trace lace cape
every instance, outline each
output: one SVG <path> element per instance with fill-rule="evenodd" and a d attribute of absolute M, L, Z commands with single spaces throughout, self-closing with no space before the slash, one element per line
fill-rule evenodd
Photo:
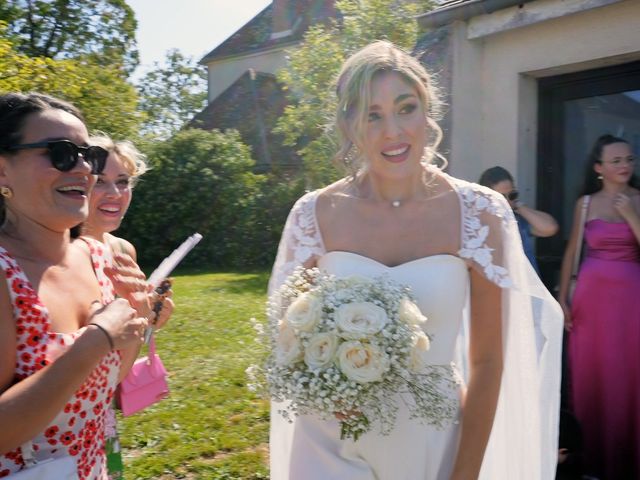
<path fill-rule="evenodd" d="M 502 288 L 503 350 L 504 365 L 497 411 L 479 479 L 549 480 L 554 478 L 557 460 L 562 332 L 562 310 L 542 283 L 524 254 L 516 220 L 509 206 L 502 196 L 489 189 L 442 174 L 458 195 L 461 210 L 460 247 L 458 254 L 468 265 Z M 300 198 L 291 210 L 284 229 L 269 285 L 270 294 L 278 288 L 297 266 L 303 265 L 326 254 L 315 212 L 316 200 L 320 191 L 313 191 Z M 290 454 L 292 427 L 272 416 L 271 441 L 272 479 L 287 480 L 288 474 L 283 469 L 282 460 Z M 466 373 L 468 310 L 458 340 L 457 364 Z"/>

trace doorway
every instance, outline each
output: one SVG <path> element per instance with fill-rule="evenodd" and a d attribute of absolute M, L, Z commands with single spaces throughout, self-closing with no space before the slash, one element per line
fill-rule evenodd
<path fill-rule="evenodd" d="M 570 233 L 575 203 L 581 192 L 587 167 L 587 157 L 592 145 L 599 136 L 606 133 L 621 137 L 629 141 L 636 158 L 640 157 L 640 61 L 627 64 L 546 78 L 539 80 L 538 153 L 538 169 L 537 188 L 538 208 L 553 215 L 560 225 L 559 233 L 553 237 L 537 240 L 537 255 L 543 281 L 551 291 L 557 283 L 563 252 Z M 640 165 L 636 164 L 636 174 L 640 173 Z"/>

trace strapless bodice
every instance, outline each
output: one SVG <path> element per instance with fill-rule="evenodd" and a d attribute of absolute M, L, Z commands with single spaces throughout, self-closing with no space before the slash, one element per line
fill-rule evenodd
<path fill-rule="evenodd" d="M 393 267 L 389 267 L 375 260 L 355 253 L 339 251 L 333 251 L 323 255 L 318 262 L 318 267 L 327 273 L 342 277 L 357 275 L 371 278 L 381 276 L 387 276 L 396 282 L 410 287 L 421 311 L 428 318 L 422 329 L 432 338 L 428 361 L 433 364 L 447 364 L 453 360 L 456 341 L 468 294 L 469 277 L 466 263 L 461 258 L 447 254 L 436 255 L 417 259 Z"/>
<path fill-rule="evenodd" d="M 584 235 L 587 246 L 586 255 L 587 258 L 594 258 L 603 260 L 637 262 L 640 261 L 640 246 L 631 229 L 626 222 L 609 222 L 598 219 L 594 219 L 586 222 Z"/>

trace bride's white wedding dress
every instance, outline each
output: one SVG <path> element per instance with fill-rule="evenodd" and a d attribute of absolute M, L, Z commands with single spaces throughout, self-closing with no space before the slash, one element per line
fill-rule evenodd
<path fill-rule="evenodd" d="M 388 479 L 405 480 L 424 479 L 447 479 L 458 439 L 458 425 L 452 422 L 447 428 L 440 430 L 409 419 L 407 410 L 401 406 L 396 426 L 389 436 L 379 436 L 375 427 L 357 441 L 340 441 L 340 428 L 337 421 L 324 421 L 312 416 L 303 416 L 296 419 L 290 474 L 293 479 L 321 480 L 336 478 L 354 480 Z M 371 278 L 385 274 L 397 282 L 411 287 L 421 311 L 428 317 L 424 330 L 432 337 L 431 348 L 428 353 L 429 364 L 448 365 L 453 359 L 456 341 L 467 293 L 468 271 L 464 260 L 450 255 L 439 255 L 416 260 L 390 268 L 366 257 L 347 252 L 329 252 L 318 259 L 318 268 L 342 278 L 355 274 Z"/>
<path fill-rule="evenodd" d="M 533 271 L 523 252 L 515 220 L 505 201 L 479 186 L 444 176 L 458 194 L 461 206 L 461 234 L 459 255 L 433 255 L 391 267 L 356 253 L 337 251 L 325 252 L 315 215 L 315 201 L 319 192 L 308 193 L 294 206 L 287 222 L 270 285 L 270 292 L 274 291 L 294 268 L 313 257 L 322 271 L 341 277 L 355 275 L 370 277 L 385 275 L 398 282 L 410 286 L 421 310 L 428 318 L 423 328 L 432 338 L 429 360 L 433 365 L 449 365 L 453 360 L 464 377 L 468 321 L 469 268 L 477 268 L 489 279 L 503 288 L 503 319 L 504 369 L 499 403 L 480 478 L 490 480 L 551 480 L 554 476 L 557 453 L 557 437 L 561 332 L 562 328 L 561 312 Z M 375 426 L 357 441 L 341 439 L 338 420 L 327 421 L 311 415 L 296 417 L 293 424 L 287 423 L 277 411 L 278 405 L 272 405 L 271 446 L 271 479 L 279 480 L 448 480 L 455 459 L 460 427 L 456 420 L 441 430 L 410 419 L 407 410 L 401 404 L 395 427 L 388 437 L 378 434 Z M 534 324 L 538 325 L 546 342 L 540 353 L 535 350 Z M 533 313 L 543 317 L 534 322 Z"/>

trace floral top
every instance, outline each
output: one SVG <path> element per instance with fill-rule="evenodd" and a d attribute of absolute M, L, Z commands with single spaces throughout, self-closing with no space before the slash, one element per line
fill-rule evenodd
<path fill-rule="evenodd" d="M 119 353 L 115 351 L 105 356 L 80 388 L 68 401 L 63 409 L 51 423 L 32 440 L 35 459 L 40 460 L 70 455 L 76 460 L 80 480 L 107 479 L 104 449 L 105 411 L 112 399 L 117 383 L 121 360 Z M 71 333 L 57 333 L 51 331 L 49 315 L 23 271 L 15 260 L 4 248 L 0 247 L 0 266 L 5 272 L 16 323 L 17 343 L 14 382 L 18 382 L 53 362 L 83 333 L 86 327 Z M 113 300 L 112 285 L 103 270 L 106 263 L 104 248 L 97 242 L 88 240 L 93 266 L 101 288 L 103 304 Z M 8 476 L 25 468 L 20 448 L 0 455 L 0 478 Z"/>

